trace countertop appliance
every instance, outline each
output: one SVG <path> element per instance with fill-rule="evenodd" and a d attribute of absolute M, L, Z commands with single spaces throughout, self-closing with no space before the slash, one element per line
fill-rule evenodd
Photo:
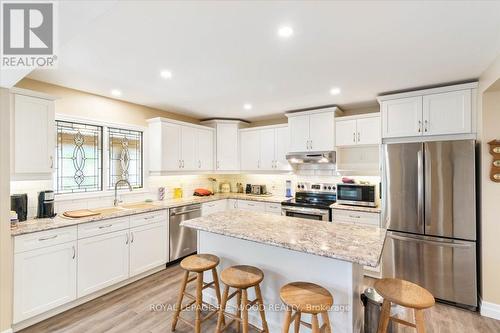
<path fill-rule="evenodd" d="M 245 191 L 246 194 L 248 194 L 252 193 L 252 185 L 250 184 L 246 184 Z"/>
<path fill-rule="evenodd" d="M 388 230 L 383 255 L 383 276 L 399 278 L 414 282 L 427 289 L 439 300 L 475 310 L 478 304 L 476 221 L 475 164 L 475 140 L 457 140 L 419 143 L 387 144 L 383 145 L 382 223 Z"/>
<path fill-rule="evenodd" d="M 251 188 L 251 194 L 258 195 L 263 195 L 267 193 L 267 189 L 266 185 L 252 185 Z"/>
<path fill-rule="evenodd" d="M 332 219 L 330 205 L 336 202 L 336 189 L 334 184 L 299 182 L 296 187 L 295 198 L 282 201 L 282 215 L 324 221 L 331 221 Z"/>
<path fill-rule="evenodd" d="M 180 226 L 181 222 L 199 217 L 201 217 L 201 204 L 194 204 L 192 205 L 183 206 L 170 209 L 169 230 L 169 260 L 172 261 L 194 253 L 197 251 L 197 235 L 196 230 Z"/>
<path fill-rule="evenodd" d="M 342 204 L 348 205 L 359 206 L 376 207 L 376 186 L 368 184 L 342 183 L 336 184 L 337 190 L 337 203 Z"/>
<path fill-rule="evenodd" d="M 51 190 L 47 190 L 39 192 L 38 199 L 38 205 L 37 218 L 51 218 L 57 215 L 54 212 L 54 192 Z"/>
<path fill-rule="evenodd" d="M 15 194 L 11 195 L 11 211 L 15 211 L 17 214 L 18 220 L 19 222 L 26 221 L 27 219 L 27 211 L 28 199 L 27 194 Z"/>
<path fill-rule="evenodd" d="M 230 193 L 231 191 L 231 187 L 229 183 L 221 183 L 220 188 L 221 193 Z"/>

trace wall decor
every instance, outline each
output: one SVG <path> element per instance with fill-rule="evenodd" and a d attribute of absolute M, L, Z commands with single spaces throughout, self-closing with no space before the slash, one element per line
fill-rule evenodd
<path fill-rule="evenodd" d="M 488 143 L 490 148 L 489 151 L 493 158 L 491 165 L 490 179 L 495 182 L 499 182 L 500 184 L 500 140 L 493 140 L 489 142 Z"/>

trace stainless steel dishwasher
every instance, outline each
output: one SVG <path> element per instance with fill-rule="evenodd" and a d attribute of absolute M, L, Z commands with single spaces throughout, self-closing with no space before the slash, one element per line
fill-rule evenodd
<path fill-rule="evenodd" d="M 191 254 L 197 252 L 197 237 L 196 230 L 180 226 L 181 222 L 199 217 L 201 217 L 201 204 L 194 204 L 170 209 L 169 228 L 169 252 L 170 254 L 169 259 L 172 261 Z"/>

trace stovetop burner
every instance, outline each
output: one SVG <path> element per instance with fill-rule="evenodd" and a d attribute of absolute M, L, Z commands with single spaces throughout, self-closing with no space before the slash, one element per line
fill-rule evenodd
<path fill-rule="evenodd" d="M 328 209 L 330 208 L 330 205 L 336 202 L 336 190 L 334 185 L 330 184 L 318 184 L 302 183 L 298 183 L 295 198 L 286 200 L 282 202 L 282 205 L 287 206 L 293 206 L 309 208 Z"/>

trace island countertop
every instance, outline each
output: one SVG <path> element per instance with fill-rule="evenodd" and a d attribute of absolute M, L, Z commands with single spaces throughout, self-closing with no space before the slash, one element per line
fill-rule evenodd
<path fill-rule="evenodd" d="M 314 221 L 307 219 L 288 217 L 248 211 L 232 210 L 212 214 L 202 217 L 182 222 L 181 226 L 255 242 L 284 248 L 320 256 L 342 260 L 373 267 L 378 265 L 385 239 L 386 233 L 385 229 L 369 226 L 365 226 L 343 223 L 334 223 Z"/>

